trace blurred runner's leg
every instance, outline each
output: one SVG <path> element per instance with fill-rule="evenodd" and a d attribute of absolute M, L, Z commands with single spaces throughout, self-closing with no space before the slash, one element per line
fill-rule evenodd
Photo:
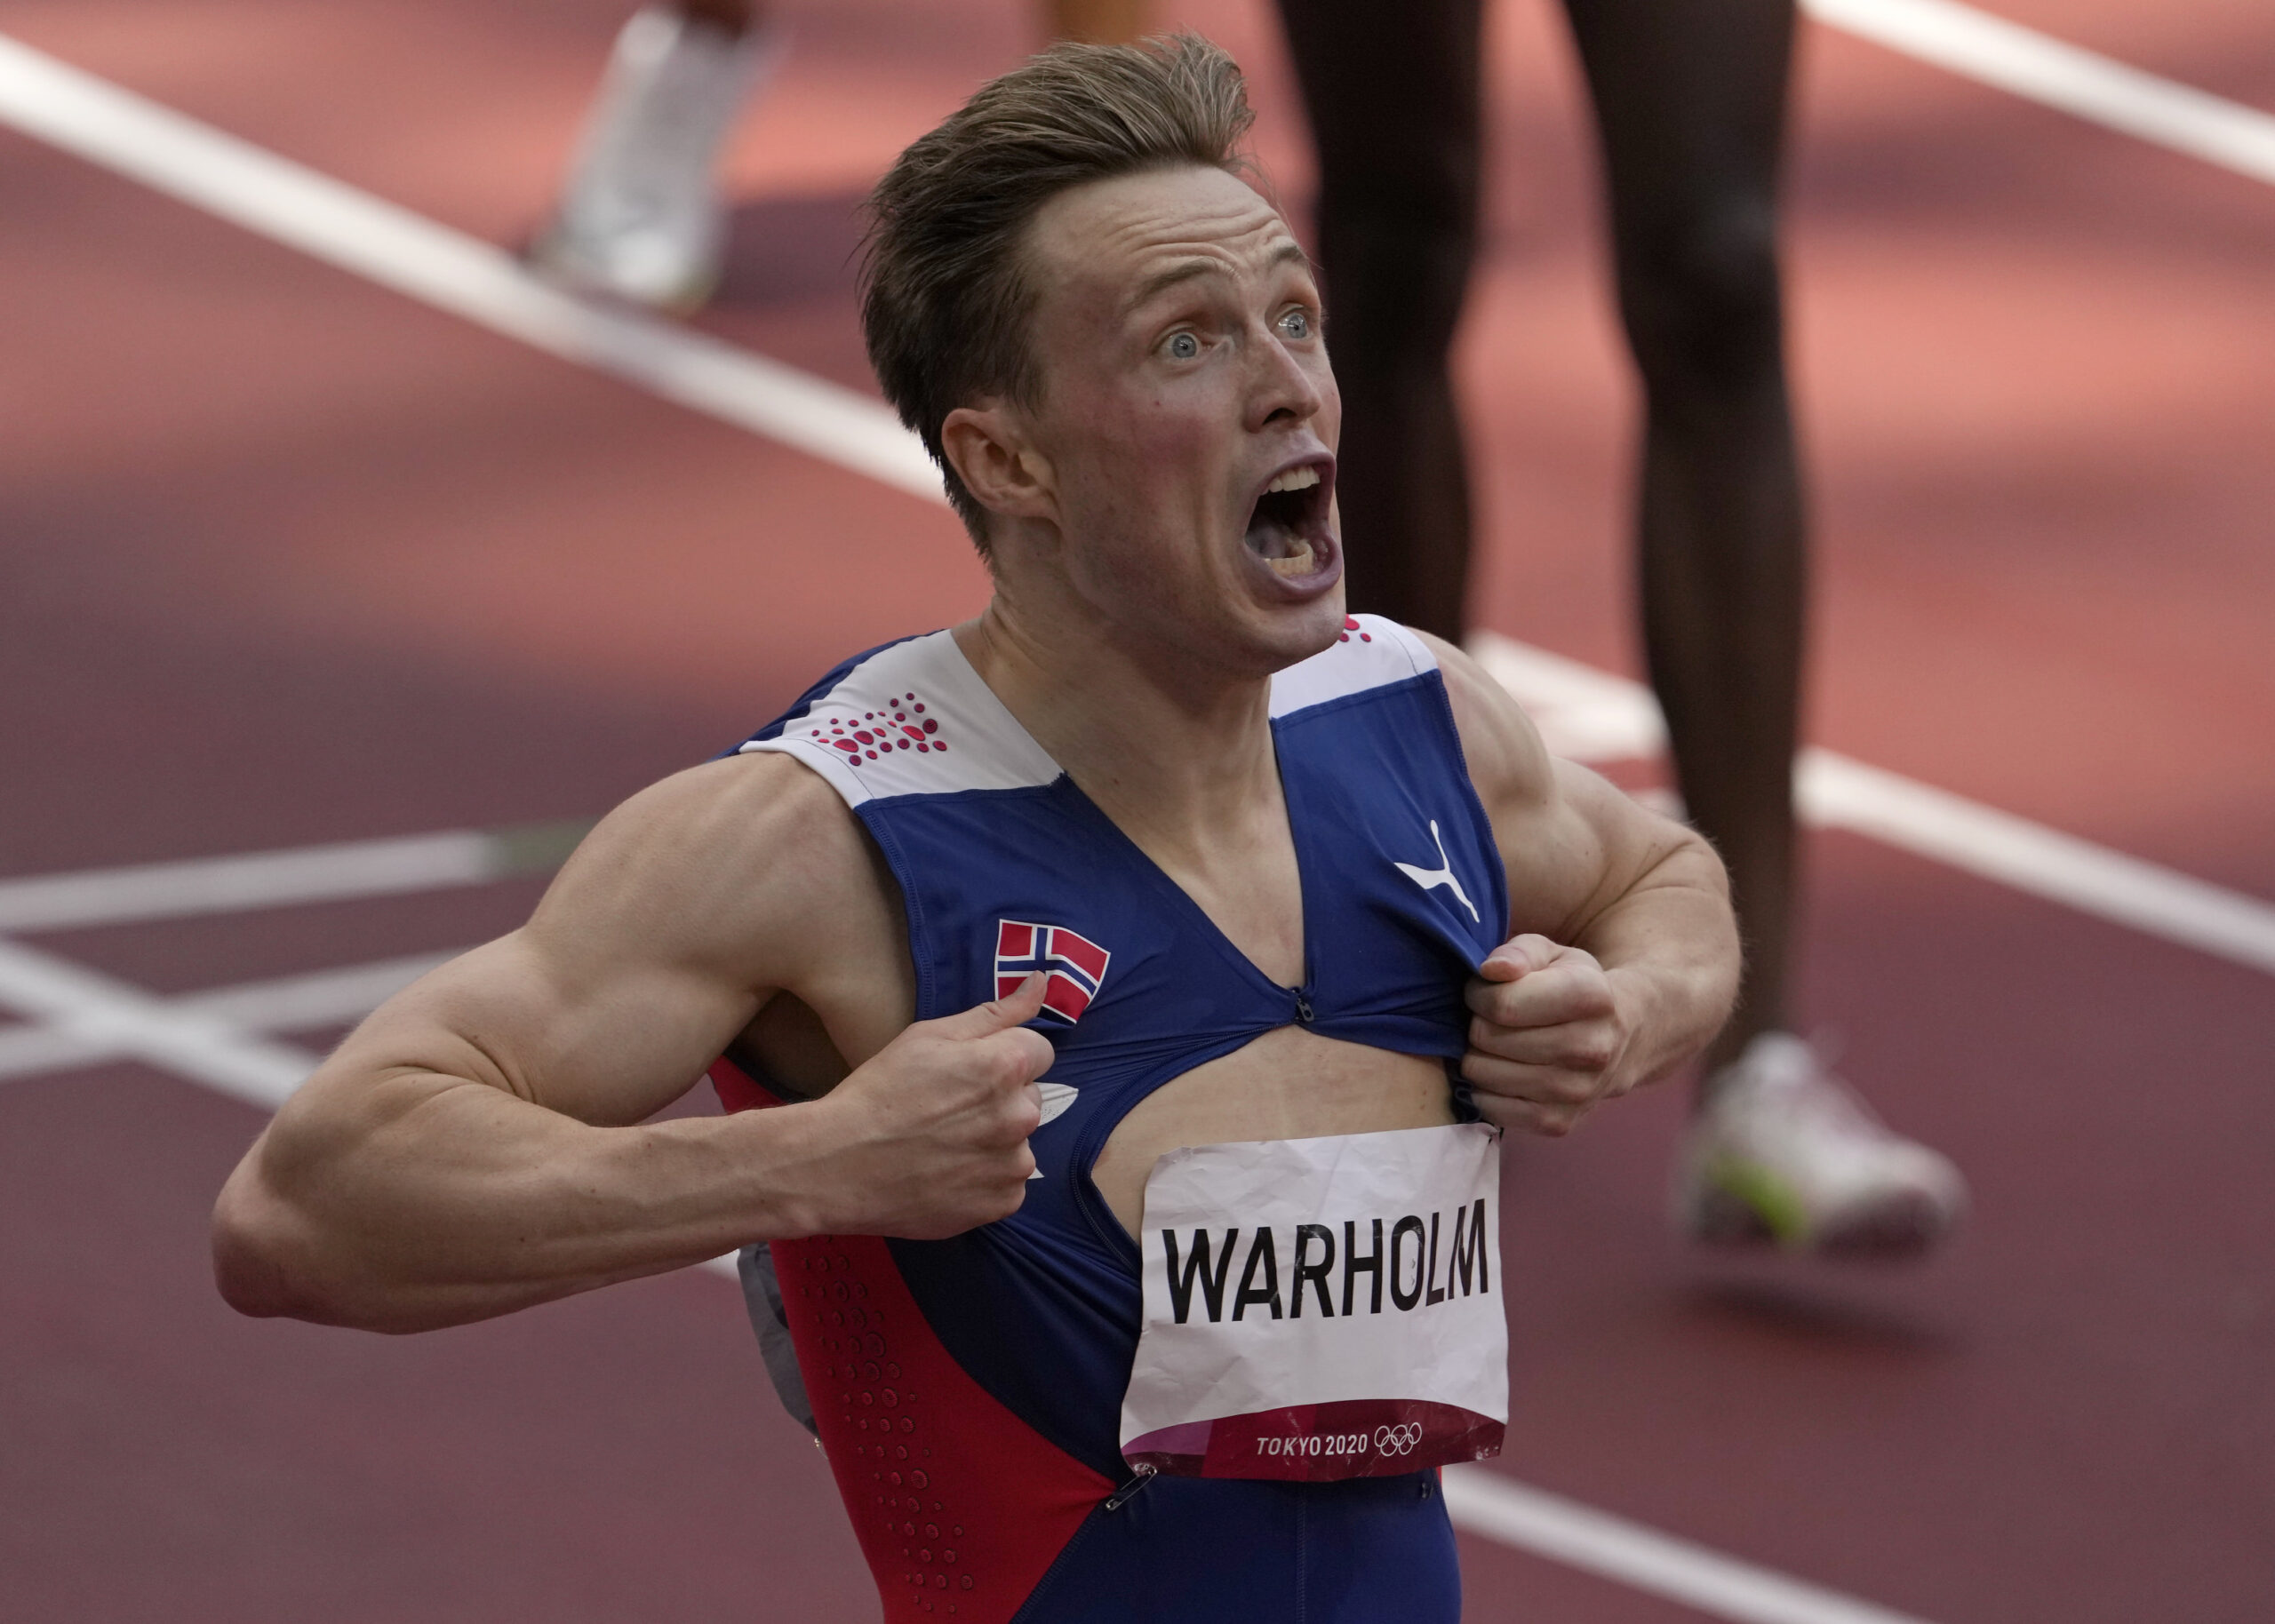
<path fill-rule="evenodd" d="M 1638 505 L 1638 573 L 1648 657 L 1689 816 L 1725 856 L 1749 944 L 1748 980 L 1739 1011 L 1710 1055 L 1700 1116 L 1677 1170 L 1678 1222 L 1699 1237 L 1896 1254 L 1923 1249 L 1947 1230 L 1963 1204 L 1963 1183 L 1945 1159 L 1883 1128 L 1786 1029 L 1796 854 L 1792 790 L 1803 642 L 1806 535 L 1783 352 L 1776 197 L 1795 22 L 1792 0 L 1567 0 L 1602 136 L 1621 307 L 1648 397 Z M 1476 240 L 1480 115 L 1478 0 L 1436 0 L 1394 11 L 1360 0 L 1281 0 L 1281 8 L 1320 151 L 1319 243 L 1345 416 L 1337 481 L 1351 603 L 1456 639 L 1462 635 L 1470 528 L 1466 471 L 1447 358 Z"/>
<path fill-rule="evenodd" d="M 535 264 L 565 283 L 649 305 L 684 310 L 701 305 L 718 281 L 724 240 L 724 211 L 714 180 L 715 161 L 754 85 L 779 49 L 780 29 L 768 20 L 763 0 L 682 0 L 637 12 L 619 34 L 575 152 L 562 197 L 531 251 Z"/>
<path fill-rule="evenodd" d="M 531 251 L 535 265 L 563 283 L 666 309 L 690 311 L 707 300 L 721 275 L 726 211 L 714 181 L 717 157 L 755 86 L 780 52 L 785 29 L 770 16 L 769 0 L 673 0 L 637 12 L 619 34 L 579 141 L 561 196 Z M 1126 44 L 1145 33 L 1149 0 L 1049 0 L 1040 9 L 1049 37 Z"/>
<path fill-rule="evenodd" d="M 1790 0 L 1567 0 L 1601 134 L 1621 311 L 1647 394 L 1637 518 L 1638 569 L 1646 649 L 1690 819 L 1716 841 L 1732 873 L 1750 951 L 1743 1004 L 1709 1059 L 1733 1061 L 1757 1034 L 1785 1026 L 1795 842 L 1791 774 L 1796 744 L 1804 613 L 1804 529 L 1784 366 L 1776 204 L 1794 18 Z"/>
<path fill-rule="evenodd" d="M 1689 817 L 1722 851 L 1749 943 L 1747 978 L 1738 1010 L 1708 1055 L 1698 1117 L 1677 1159 L 1676 1222 L 1700 1239 L 1773 1238 L 1795 1248 L 1898 1255 L 1932 1246 L 1964 1207 L 1964 1184 L 1948 1160 L 1887 1130 L 1787 1030 L 1797 857 L 1791 768 L 1798 740 L 1806 585 L 1805 522 L 1784 356 L 1776 204 L 1795 29 L 1792 0 L 1566 0 L 1601 135 L 1621 311 L 1647 395 L 1636 528 L 1645 648 Z"/>
<path fill-rule="evenodd" d="M 1480 179 L 1479 0 L 1431 0 L 1396 8 L 1369 0 L 1281 0 L 1281 10 L 1319 151 L 1321 176 L 1317 237 L 1330 312 L 1329 338 L 1345 409 L 1337 485 L 1350 604 L 1458 641 L 1465 630 L 1464 601 L 1470 547 L 1470 498 L 1465 458 L 1448 359 L 1474 253 Z"/>

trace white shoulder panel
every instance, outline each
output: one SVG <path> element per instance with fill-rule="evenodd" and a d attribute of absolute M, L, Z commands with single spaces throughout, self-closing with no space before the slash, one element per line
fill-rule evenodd
<path fill-rule="evenodd" d="M 1435 656 L 1420 638 L 1403 625 L 1377 615 L 1348 616 L 1337 642 L 1321 653 L 1273 676 L 1270 710 L 1275 718 L 1355 693 L 1403 681 L 1437 667 Z"/>
<path fill-rule="evenodd" d="M 778 737 L 745 744 L 742 752 L 775 752 L 794 755 L 822 775 L 852 807 L 875 798 L 1047 785 L 1061 771 L 988 689 L 946 630 L 887 648 L 853 669 L 803 717 L 790 721 Z"/>

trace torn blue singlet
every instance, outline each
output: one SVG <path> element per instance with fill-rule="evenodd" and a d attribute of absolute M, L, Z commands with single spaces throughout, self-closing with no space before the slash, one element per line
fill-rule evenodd
<path fill-rule="evenodd" d="M 1158 1477 L 1127 1493 L 1116 1426 L 1142 1316 L 1138 1249 L 1091 1184 L 1088 1169 L 1124 1114 L 1161 1084 L 1288 1023 L 1348 1042 L 1454 1062 L 1465 1048 L 1464 983 L 1507 932 L 1506 884 L 1489 824 L 1468 777 L 1441 676 L 1425 643 L 1393 622 L 1359 616 L 1331 648 L 1273 679 L 1271 721 L 1301 876 L 1307 971 L 1298 988 L 1273 983 L 1058 768 L 980 680 L 946 631 L 890 645 L 840 666 L 741 749 L 794 754 L 836 788 L 884 853 L 904 902 L 921 1020 L 951 1015 L 997 996 L 1038 968 L 1050 977 L 1041 1029 L 1058 1049 L 1033 1147 L 1039 1170 L 1018 1214 L 943 1242 L 828 1238 L 772 1246 L 781 1310 L 752 1305 L 761 1325 L 787 1322 L 816 1424 L 891 1619 L 1271 1624 L 1349 1620 L 1455 1624 L 1460 1605 L 1453 1540 L 1433 1473 L 1314 1484 Z M 714 1073 L 730 1108 L 762 1103 L 758 1084 L 722 1061 Z"/>

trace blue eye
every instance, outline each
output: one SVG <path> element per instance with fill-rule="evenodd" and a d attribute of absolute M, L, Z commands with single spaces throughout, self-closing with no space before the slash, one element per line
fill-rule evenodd
<path fill-rule="evenodd" d="M 1313 335 L 1313 323 L 1308 312 L 1298 308 L 1289 310 L 1281 319 L 1281 328 L 1290 338 L 1305 340 Z"/>
<path fill-rule="evenodd" d="M 1168 350 L 1172 357 L 1180 360 L 1196 359 L 1201 351 L 1197 337 L 1189 332 L 1181 332 L 1171 337 L 1168 343 Z"/>

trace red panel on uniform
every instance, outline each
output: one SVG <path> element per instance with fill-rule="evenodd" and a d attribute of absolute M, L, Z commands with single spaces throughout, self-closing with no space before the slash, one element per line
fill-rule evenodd
<path fill-rule="evenodd" d="M 707 1073 L 724 1111 L 732 1114 L 746 1110 L 777 1106 L 786 1103 L 754 1079 L 733 1062 L 722 1057 L 712 1064 Z"/>
<path fill-rule="evenodd" d="M 983 1389 L 952 1358 L 920 1313 L 883 1239 L 867 1237 L 821 1237 L 771 1243 L 786 1314 L 823 1446 L 882 1600 L 887 1624 L 957 1619 L 960 1624 L 1008 1624 L 1083 1521 L 1114 1485 L 1050 1444 Z M 736 1111 L 780 1103 L 723 1058 L 709 1073 L 726 1109 Z"/>

